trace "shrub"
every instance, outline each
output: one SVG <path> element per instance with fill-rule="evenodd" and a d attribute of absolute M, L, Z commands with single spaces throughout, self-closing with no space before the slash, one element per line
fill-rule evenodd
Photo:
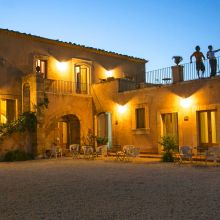
<path fill-rule="evenodd" d="M 178 145 L 177 145 L 175 137 L 167 135 L 162 137 L 161 138 L 161 142 L 158 142 L 164 147 L 164 151 L 162 159 L 163 162 L 174 162 L 174 160 L 173 153 L 177 151 L 178 149 Z"/>
<path fill-rule="evenodd" d="M 29 160 L 34 158 L 29 154 L 28 154 L 25 152 L 21 150 L 17 150 L 19 149 L 15 150 L 12 150 L 7 152 L 4 157 L 3 161 L 7 162 L 20 161 L 24 161 Z"/>
<path fill-rule="evenodd" d="M 170 153 L 166 152 L 168 153 L 164 153 L 162 157 L 162 161 L 165 162 L 174 162 L 174 160 L 173 153 L 169 152 Z"/>
<path fill-rule="evenodd" d="M 20 116 L 17 120 L 4 124 L 0 125 L 0 139 L 1 141 L 4 137 L 9 136 L 13 133 L 18 132 L 25 132 L 26 130 L 30 132 L 35 132 L 37 127 L 37 121 L 36 114 L 33 112 L 25 112 L 20 115 Z"/>
<path fill-rule="evenodd" d="M 108 143 L 108 138 L 106 137 L 96 137 L 96 141 L 98 145 L 104 145 Z"/>

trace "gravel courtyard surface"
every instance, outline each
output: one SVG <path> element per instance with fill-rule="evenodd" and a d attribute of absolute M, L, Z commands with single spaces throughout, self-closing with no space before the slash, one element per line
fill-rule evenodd
<path fill-rule="evenodd" d="M 78 160 L 74 160 L 70 159 L 44 160 L 10 163 L 0 163 L 0 219 L 95 219 L 127 219 L 220 219 L 220 167 L 202 167 L 187 165 L 176 166 L 172 164 L 156 163 L 127 163 L 103 161 L 99 160 L 94 161 Z"/>

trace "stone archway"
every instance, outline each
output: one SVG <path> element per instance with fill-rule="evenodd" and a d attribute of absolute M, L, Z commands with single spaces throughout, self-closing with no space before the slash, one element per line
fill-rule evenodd
<path fill-rule="evenodd" d="M 67 115 L 63 115 L 57 118 L 52 119 L 50 124 L 47 128 L 46 135 L 47 142 L 53 143 L 54 142 L 58 144 L 63 148 L 65 149 L 69 148 L 69 145 L 72 144 L 80 144 L 80 121 L 78 117 L 76 115 L 72 114 L 65 114 Z"/>
<path fill-rule="evenodd" d="M 69 148 L 69 145 L 72 144 L 80 144 L 80 122 L 76 115 L 65 115 L 63 116 L 62 116 L 58 122 L 58 136 L 60 140 L 60 143 L 63 148 Z"/>

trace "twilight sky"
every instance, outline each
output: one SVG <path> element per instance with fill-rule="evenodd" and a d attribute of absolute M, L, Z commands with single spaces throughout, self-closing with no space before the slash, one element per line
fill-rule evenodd
<path fill-rule="evenodd" d="M 173 65 L 172 56 L 180 55 L 184 58 L 183 63 L 188 63 L 195 46 L 199 44 L 204 55 L 207 51 L 207 45 L 212 44 L 216 49 L 220 48 L 220 0 L 116 0 L 39 0 L 35 1 L 31 0 L 0 0 L 0 27 L 53 39 L 57 39 L 102 49 L 128 55 L 147 59 L 149 62 L 146 67 L 147 71 Z M 217 55 L 220 56 L 220 51 Z"/>

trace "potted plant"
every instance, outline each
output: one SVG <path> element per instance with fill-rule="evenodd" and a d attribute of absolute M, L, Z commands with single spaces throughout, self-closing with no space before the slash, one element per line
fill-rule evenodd
<path fill-rule="evenodd" d="M 106 137 L 96 137 L 96 141 L 98 146 L 105 145 L 108 143 L 108 138 Z"/>
<path fill-rule="evenodd" d="M 178 66 L 181 61 L 183 60 L 182 56 L 173 56 L 172 59 L 174 59 L 174 63 Z"/>
<path fill-rule="evenodd" d="M 173 136 L 168 135 L 161 137 L 161 141 L 158 143 L 161 144 L 163 147 L 163 154 L 162 161 L 165 162 L 174 162 L 174 157 L 173 153 L 177 152 L 178 150 L 178 146 L 176 142 L 176 138 Z"/>

